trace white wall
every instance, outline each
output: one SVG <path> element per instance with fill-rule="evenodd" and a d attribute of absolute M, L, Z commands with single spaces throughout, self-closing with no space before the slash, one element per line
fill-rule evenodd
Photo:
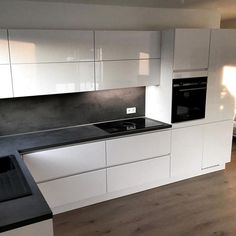
<path fill-rule="evenodd" d="M 91 5 L 64 3 L 48 3 L 38 2 L 16 1 L 9 0 L 0 2 L 0 28 L 51 28 L 104 29 L 156 29 L 174 27 L 191 27 L 214 28 L 220 28 L 220 14 L 217 12 L 206 10 L 168 9 L 152 8 L 130 7 L 111 6 Z"/>

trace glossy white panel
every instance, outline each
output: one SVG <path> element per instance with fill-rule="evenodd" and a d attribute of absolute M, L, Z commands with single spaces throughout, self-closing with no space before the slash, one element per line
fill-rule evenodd
<path fill-rule="evenodd" d="M 11 59 L 12 63 L 31 63 L 60 62 L 83 61 L 94 61 L 94 46 L 93 31 L 66 30 L 24 30 L 18 29 L 16 30 L 9 30 L 9 34 L 11 55 Z"/>
<path fill-rule="evenodd" d="M 173 75 L 173 79 L 184 78 L 202 77 L 204 77 L 208 76 L 208 71 L 206 70 L 200 70 L 198 71 L 188 71 L 174 72 Z"/>
<path fill-rule="evenodd" d="M 229 121 L 218 122 L 204 125 L 204 140 L 203 155 L 202 168 L 207 168 L 218 165 L 228 162 L 230 162 L 231 158 L 232 139 L 233 127 L 233 121 L 231 120 L 227 120 Z"/>
<path fill-rule="evenodd" d="M 160 31 L 95 31 L 95 47 L 96 57 L 95 55 L 96 60 L 114 60 L 135 59 L 160 58 Z"/>
<path fill-rule="evenodd" d="M 165 156 L 157 158 L 138 162 L 119 166 L 113 167 L 107 169 L 107 176 L 108 192 L 118 191 L 120 190 L 129 188 L 164 179 L 169 177 L 170 157 L 168 156 Z"/>
<path fill-rule="evenodd" d="M 171 160 L 171 175 L 172 177 L 184 175 L 190 173 L 201 171 L 202 156 L 203 148 L 203 127 L 200 125 L 196 126 L 172 130 L 172 137 Z"/>
<path fill-rule="evenodd" d="M 8 43 L 7 34 L 7 30 L 1 29 L 0 30 L 0 64 L 8 64 L 9 62 L 9 56 Z"/>
<path fill-rule="evenodd" d="M 40 182 L 57 178 L 71 175 L 76 174 L 87 171 L 101 168 L 105 167 L 106 163 L 105 150 L 105 142 L 98 142 L 94 143 L 59 148 L 37 152 L 24 155 L 23 158 L 25 162 L 36 182 Z"/>
<path fill-rule="evenodd" d="M 52 181 L 42 183 L 38 185 L 42 193 L 50 207 L 51 208 L 62 206 L 71 203 L 101 195 L 106 193 L 106 170 L 100 170 L 96 171 L 59 179 Z"/>
<path fill-rule="evenodd" d="M 6 98 L 13 97 L 12 84 L 10 68 L 10 65 L 0 65 L 0 98 Z"/>
<path fill-rule="evenodd" d="M 235 45 L 236 39 L 236 30 L 231 30 L 221 29 L 219 30 L 212 30 L 211 38 L 210 57 L 209 65 L 208 82 L 207 94 L 206 113 L 206 118 L 208 122 L 220 121 L 223 120 L 232 119 L 234 115 L 234 105 L 236 93 L 236 49 Z M 232 93 L 231 95 L 230 90 Z"/>
<path fill-rule="evenodd" d="M 175 37 L 174 66 L 174 70 L 188 70 L 203 69 L 208 68 L 209 49 L 210 35 L 210 29 L 176 29 L 175 32 Z"/>
<path fill-rule="evenodd" d="M 94 62 L 81 62 L 79 63 L 67 63 L 33 64 L 18 64 L 12 65 L 12 70 L 14 89 L 14 94 L 16 97 L 25 96 L 41 95 L 52 94 L 67 93 L 83 91 L 87 91 L 94 90 Z"/>
<path fill-rule="evenodd" d="M 52 220 L 46 220 L 40 222 L 24 226 L 25 227 L 20 227 L 13 230 L 8 231 L 1 233 L 0 234 L 2 236 L 43 236 L 53 236 L 53 225 Z"/>
<path fill-rule="evenodd" d="M 170 153 L 170 145 L 171 131 L 162 131 L 146 134 L 138 135 L 127 137 L 110 140 L 106 141 L 107 159 L 107 165 L 114 165 L 126 163 L 144 159 L 149 158 L 157 157 L 158 156 L 165 155 Z"/>
<path fill-rule="evenodd" d="M 96 73 L 96 90 L 109 89 L 118 88 L 133 87 L 153 85 L 159 85 L 160 75 L 160 59 L 149 59 L 145 60 L 139 60 L 117 61 L 111 61 L 97 62 L 95 63 Z"/>

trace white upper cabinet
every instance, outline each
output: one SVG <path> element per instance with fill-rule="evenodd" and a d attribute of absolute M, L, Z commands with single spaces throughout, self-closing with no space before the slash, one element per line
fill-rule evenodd
<path fill-rule="evenodd" d="M 12 81 L 11 74 L 9 56 L 9 51 L 7 35 L 7 30 L 0 30 L 0 98 L 6 98 L 13 97 Z"/>
<path fill-rule="evenodd" d="M 139 59 L 160 58 L 160 32 L 156 31 L 95 31 L 95 60 L 118 60 Z"/>
<path fill-rule="evenodd" d="M 94 90 L 94 62 L 81 62 L 79 63 L 60 63 L 38 64 L 16 64 L 12 65 L 12 72 L 14 88 L 14 96 L 17 97 L 27 96 L 42 95 L 53 94 L 70 93 L 82 91 L 90 91 Z"/>
<path fill-rule="evenodd" d="M 66 30 L 9 30 L 9 34 L 11 57 L 11 63 L 38 63 L 61 62 L 69 62 L 90 61 L 94 61 L 94 39 L 92 31 Z"/>
<path fill-rule="evenodd" d="M 41 95 L 67 93 L 86 91 L 90 91 L 95 89 L 94 76 L 94 36 L 92 31 L 66 30 L 9 30 L 9 42 L 11 55 L 12 71 L 14 90 L 15 97 Z"/>
<path fill-rule="evenodd" d="M 96 74 L 96 90 L 109 89 L 121 88 L 132 87 L 144 86 L 153 85 L 158 85 L 160 78 L 160 59 L 144 59 L 140 60 L 133 60 L 107 61 L 95 62 Z"/>
<path fill-rule="evenodd" d="M 208 67 L 209 50 L 210 38 L 210 29 L 175 29 L 174 54 L 174 68 L 173 66 L 174 71 L 195 70 L 206 70 Z"/>
<path fill-rule="evenodd" d="M 159 85 L 160 75 L 160 32 L 156 31 L 95 31 L 95 62 L 96 60 L 95 68 L 96 88 L 97 90 L 144 86 L 155 85 Z"/>
<path fill-rule="evenodd" d="M 236 78 L 236 49 L 235 45 L 236 39 L 236 30 L 222 29 L 212 30 L 211 36 L 210 57 L 209 62 L 208 83 L 207 92 L 206 115 L 207 122 L 226 120 L 227 119 L 232 119 L 234 115 L 234 104 L 235 100 L 233 95 L 235 95 L 236 91 L 236 86 L 235 82 Z"/>
<path fill-rule="evenodd" d="M 9 64 L 9 52 L 8 43 L 7 34 L 7 30 L 0 29 L 0 62 L 1 66 L 3 64 Z"/>

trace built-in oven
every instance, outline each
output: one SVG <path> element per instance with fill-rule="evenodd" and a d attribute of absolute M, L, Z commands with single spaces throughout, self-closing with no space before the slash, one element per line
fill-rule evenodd
<path fill-rule="evenodd" d="M 172 94 L 172 123 L 182 122 L 187 121 L 205 118 L 206 97 L 207 87 L 207 77 L 194 77 L 196 78 L 173 79 Z"/>

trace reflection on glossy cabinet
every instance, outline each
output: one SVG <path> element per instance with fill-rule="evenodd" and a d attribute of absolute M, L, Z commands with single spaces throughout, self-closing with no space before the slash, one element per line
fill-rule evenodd
<path fill-rule="evenodd" d="M 95 60 L 117 60 L 138 59 L 160 58 L 160 31 L 95 31 Z"/>
<path fill-rule="evenodd" d="M 97 90 L 118 88 L 133 87 L 153 85 L 159 85 L 160 75 L 160 59 L 142 59 L 144 60 L 110 61 L 103 61 L 95 63 L 96 76 L 96 88 Z"/>
<path fill-rule="evenodd" d="M 61 63 L 39 64 L 16 64 L 12 65 L 12 71 L 14 90 L 14 95 L 17 97 L 25 96 L 44 95 L 50 94 L 69 93 L 83 91 L 89 91 L 94 90 L 94 62 L 81 62 L 79 63 Z"/>
<path fill-rule="evenodd" d="M 27 154 L 23 156 L 23 159 L 30 171 L 36 182 L 48 181 L 53 179 L 72 175 L 101 168 L 105 168 L 106 164 L 105 149 L 105 142 L 96 142 L 94 143 L 90 143 L 65 147 L 51 149 Z"/>
<path fill-rule="evenodd" d="M 13 97 L 13 94 L 12 81 L 10 69 L 10 65 L 0 65 L 0 98 L 8 98 Z"/>
<path fill-rule="evenodd" d="M 26 30 L 18 29 L 16 30 L 9 30 L 9 41 L 11 53 L 11 59 L 12 63 L 37 63 L 60 62 L 83 61 L 94 61 L 94 46 L 93 31 L 67 30 Z"/>
<path fill-rule="evenodd" d="M 232 119 L 227 121 L 212 123 L 211 123 L 204 125 L 204 139 L 203 154 L 202 169 L 207 168 L 226 163 L 226 162 L 230 162 L 231 158 L 232 137 L 233 129 L 233 123 Z"/>
<path fill-rule="evenodd" d="M 235 97 L 229 92 L 235 93 L 236 63 L 236 49 L 235 45 L 236 39 L 236 30 L 222 29 L 216 29 L 212 31 L 211 35 L 210 58 L 209 62 L 208 85 L 207 93 L 206 114 L 206 121 L 211 122 L 232 119 L 234 115 L 234 107 Z"/>
<path fill-rule="evenodd" d="M 7 34 L 7 30 L 0 29 L 0 64 L 9 64 L 9 56 L 8 43 Z"/>
<path fill-rule="evenodd" d="M 176 129 L 172 131 L 172 139 L 171 162 L 171 177 L 181 176 L 185 174 L 189 174 L 201 171 L 202 156 L 203 144 L 203 126 L 199 125 L 198 126 Z"/>
<path fill-rule="evenodd" d="M 210 29 L 176 29 L 175 31 L 174 56 L 174 71 L 183 70 L 192 70 L 207 69 L 208 67 L 209 50 L 210 36 Z"/>

